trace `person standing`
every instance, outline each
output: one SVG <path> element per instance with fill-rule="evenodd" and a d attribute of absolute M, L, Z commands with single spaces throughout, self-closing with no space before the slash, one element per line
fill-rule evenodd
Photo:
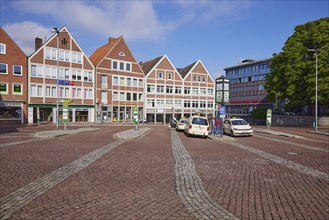
<path fill-rule="evenodd" d="M 217 136 L 220 132 L 221 120 L 218 118 L 216 118 L 215 122 L 216 132 Z"/>

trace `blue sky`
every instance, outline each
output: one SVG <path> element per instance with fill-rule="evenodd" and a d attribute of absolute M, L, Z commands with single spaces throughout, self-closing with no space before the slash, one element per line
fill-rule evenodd
<path fill-rule="evenodd" d="M 146 61 L 166 54 L 177 68 L 184 67 L 200 59 L 204 64 L 211 75 L 216 78 L 224 74 L 223 68 L 235 65 L 243 59 L 261 59 L 270 58 L 273 53 L 279 53 L 288 37 L 294 33 L 295 26 L 329 16 L 329 5 L 328 0 L 279 0 L 275 1 L 263 0 L 253 0 L 209 1 L 205 0 L 137 1 L 111 1 L 63 0 L 59 1 L 25 0 L 18 1 L 12 0 L 0 0 L 0 16 L 1 25 L 28 55 L 34 51 L 34 38 L 39 37 L 46 39 L 52 36 L 51 30 L 53 26 L 60 28 L 65 25 L 87 55 L 91 55 L 95 49 L 107 43 L 109 37 L 116 37 L 123 36 L 137 61 Z"/>

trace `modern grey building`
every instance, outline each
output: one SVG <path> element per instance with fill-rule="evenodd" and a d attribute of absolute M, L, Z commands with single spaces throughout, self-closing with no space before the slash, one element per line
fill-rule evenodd
<path fill-rule="evenodd" d="M 269 108 L 273 109 L 273 103 L 268 102 L 266 99 L 267 92 L 265 88 L 266 75 L 270 73 L 269 65 L 270 59 L 254 60 L 249 59 L 241 61 L 238 65 L 224 68 L 226 78 L 228 78 L 230 82 L 230 94 L 229 103 L 226 104 L 226 113 L 230 116 L 249 116 L 253 109 L 258 107 Z"/>

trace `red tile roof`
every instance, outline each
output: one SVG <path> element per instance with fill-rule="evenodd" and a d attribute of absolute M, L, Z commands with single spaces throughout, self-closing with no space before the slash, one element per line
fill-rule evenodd
<path fill-rule="evenodd" d="M 96 49 L 93 54 L 89 58 L 92 63 L 96 68 L 99 64 L 104 58 L 114 47 L 122 38 L 122 36 L 118 38 L 109 38 L 109 43 L 106 44 Z"/>

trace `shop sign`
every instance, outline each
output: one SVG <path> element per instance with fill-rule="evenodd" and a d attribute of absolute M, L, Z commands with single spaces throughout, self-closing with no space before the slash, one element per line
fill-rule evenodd
<path fill-rule="evenodd" d="M 57 84 L 62 85 L 74 85 L 74 82 L 69 80 L 57 80 Z"/>

